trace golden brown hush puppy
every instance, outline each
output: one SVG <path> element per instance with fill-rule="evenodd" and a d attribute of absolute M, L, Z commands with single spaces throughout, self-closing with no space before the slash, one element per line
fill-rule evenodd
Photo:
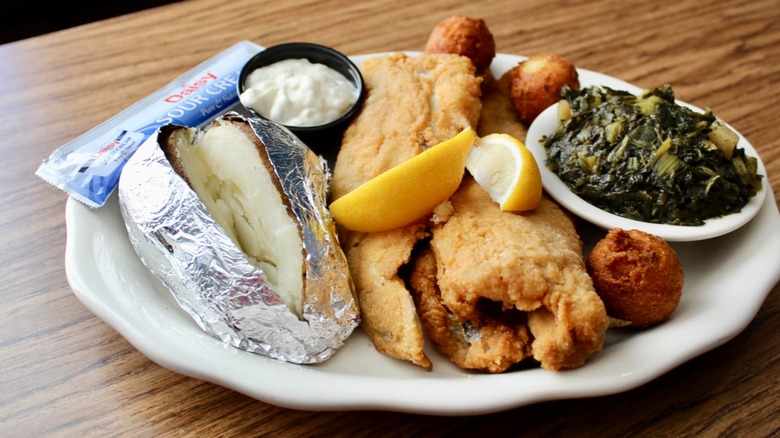
<path fill-rule="evenodd" d="M 657 324 L 667 319 L 677 307 L 681 298 L 684 279 L 683 270 L 676 252 L 662 239 L 654 235 L 637 230 L 613 229 L 601 240 L 596 244 L 586 259 L 586 267 L 593 280 L 596 291 L 602 299 L 610 317 L 630 322 L 633 327 L 642 328 Z"/>
<path fill-rule="evenodd" d="M 579 88 L 578 72 L 572 62 L 560 56 L 552 54 L 538 54 L 530 57 L 526 60 L 519 63 L 512 71 L 512 81 L 510 94 L 513 105 L 520 121 L 527 126 L 545 109 L 560 100 L 560 91 L 566 85 L 575 89 Z"/>
<path fill-rule="evenodd" d="M 484 20 L 465 16 L 456 15 L 447 18 L 437 24 L 432 31 L 426 44 L 425 53 L 448 53 L 468 57 L 474 65 L 479 74 L 490 65 L 496 53 L 495 41 Z"/>

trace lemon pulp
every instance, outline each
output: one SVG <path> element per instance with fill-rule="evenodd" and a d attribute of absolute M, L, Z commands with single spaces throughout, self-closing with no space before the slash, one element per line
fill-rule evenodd
<path fill-rule="evenodd" d="M 504 211 L 523 211 L 532 210 L 538 207 L 542 193 L 542 184 L 540 170 L 532 154 L 519 140 L 508 134 L 491 134 L 484 137 L 471 149 L 466 161 L 466 167 L 476 181 Z"/>

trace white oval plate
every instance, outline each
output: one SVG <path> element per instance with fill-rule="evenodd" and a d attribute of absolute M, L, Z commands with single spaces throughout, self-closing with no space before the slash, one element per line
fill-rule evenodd
<path fill-rule="evenodd" d="M 143 354 L 164 367 L 189 376 L 222 385 L 262 401 L 284 407 L 308 410 L 383 410 L 443 415 L 463 415 L 491 413 L 543 401 L 606 395 L 636 388 L 694 357 L 725 343 L 746 327 L 780 277 L 780 219 L 774 197 L 768 197 L 755 220 L 727 236 L 700 242 L 673 244 L 682 261 L 686 276 L 682 300 L 672 318 L 661 326 L 634 334 L 610 329 L 603 350 L 592 357 L 582 368 L 563 372 L 550 372 L 537 367 L 498 375 L 472 373 L 459 369 L 429 346 L 426 351 L 433 363 L 433 372 L 379 354 L 364 333 L 358 329 L 343 348 L 325 363 L 307 366 L 285 363 L 230 347 L 204 333 L 174 301 L 169 291 L 142 265 L 129 242 L 114 193 L 105 206 L 95 211 L 70 198 L 66 207 L 67 239 L 65 266 L 70 287 L 87 308 L 121 334 Z M 524 57 L 499 54 L 491 67 L 497 77 Z M 582 239 L 588 246 L 601 235 L 585 234 Z M 367 56 L 353 57 L 360 64 Z"/>
<path fill-rule="evenodd" d="M 739 212 L 707 220 L 700 226 L 686 226 L 650 223 L 626 218 L 603 210 L 587 202 L 571 191 L 569 187 L 552 171 L 545 165 L 547 157 L 541 138 L 554 134 L 559 126 L 556 103 L 542 112 L 533 122 L 527 132 L 525 145 L 531 151 L 539 166 L 542 176 L 543 186 L 547 193 L 569 211 L 586 220 L 607 230 L 616 228 L 641 230 L 658 236 L 668 241 L 696 241 L 720 236 L 733 231 L 749 222 L 758 212 L 762 205 L 767 192 L 767 181 L 765 168 L 755 149 L 740 133 L 730 126 L 739 136 L 738 148 L 743 148 L 747 155 L 757 158 L 758 164 L 758 174 L 763 175 L 761 188 Z M 643 92 L 640 88 L 614 78 L 585 70 L 578 70 L 580 82 L 582 88 L 594 85 L 600 85 L 637 94 Z M 677 103 L 699 112 L 703 110 L 678 100 Z"/>

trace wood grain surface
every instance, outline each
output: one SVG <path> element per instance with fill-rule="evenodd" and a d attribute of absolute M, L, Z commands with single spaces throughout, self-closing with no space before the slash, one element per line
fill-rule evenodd
<path fill-rule="evenodd" d="M 780 425 L 780 287 L 775 286 L 752 322 L 736 337 L 639 388 L 610 396 L 539 403 L 491 415 L 444 417 L 372 411 L 313 412 L 285 409 L 261 402 L 231 390 L 172 372 L 145 357 L 109 326 L 90 313 L 72 293 L 64 271 L 66 195 L 33 175 L 36 168 L 52 150 L 94 127 L 240 39 L 264 45 L 303 40 L 329 45 L 347 54 L 422 49 L 432 26 L 449 15 L 460 14 L 484 18 L 496 38 L 498 52 L 525 55 L 550 51 L 567 57 L 581 68 L 598 71 L 647 88 L 670 82 L 679 99 L 703 108 L 709 106 L 750 140 L 764 161 L 776 201 L 780 198 L 780 128 L 777 105 L 780 100 L 780 4 L 775 0 L 696 1 L 596 0 L 542 1 L 376 0 L 356 3 L 335 0 L 253 1 L 190 0 L 0 46 L 0 241 L 0 299 L 0 436 L 294 436 L 779 436 Z"/>

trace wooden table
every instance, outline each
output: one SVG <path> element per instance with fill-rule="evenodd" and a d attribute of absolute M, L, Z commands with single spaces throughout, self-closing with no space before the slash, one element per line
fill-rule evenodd
<path fill-rule="evenodd" d="M 95 126 L 237 41 L 247 39 L 265 46 L 296 40 L 314 41 L 351 54 L 422 49 L 432 27 L 447 15 L 461 14 L 484 18 L 495 36 L 499 52 L 526 55 L 545 51 L 565 55 L 581 68 L 602 72 L 647 88 L 667 82 L 673 84 L 679 99 L 701 107 L 710 106 L 751 141 L 764 161 L 776 201 L 780 199 L 780 133 L 777 104 L 780 99 L 780 8 L 775 0 L 702 2 L 691 0 L 657 1 L 579 0 L 567 1 L 437 1 L 375 0 L 370 2 L 310 1 L 191 0 L 0 46 L 0 139 L 2 162 L 0 201 L 0 265 L 2 269 L 0 324 L 0 436 L 335 436 L 500 435 L 557 436 L 767 436 L 780 432 L 780 287 L 775 286 L 751 324 L 733 340 L 682 365 L 640 388 L 611 396 L 539 403 L 500 413 L 469 417 L 440 417 L 387 412 L 308 412 L 279 408 L 216 385 L 180 375 L 150 361 L 108 325 L 90 313 L 73 294 L 65 277 L 65 195 L 32 174 L 49 152 Z"/>

